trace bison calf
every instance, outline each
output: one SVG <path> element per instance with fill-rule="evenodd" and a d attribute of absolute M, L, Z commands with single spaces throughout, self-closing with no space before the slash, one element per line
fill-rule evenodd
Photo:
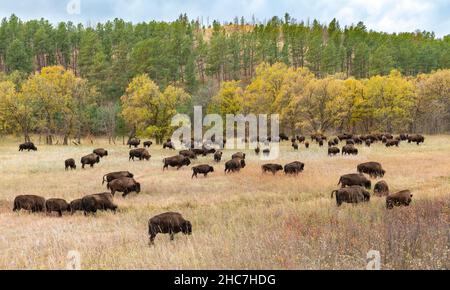
<path fill-rule="evenodd" d="M 181 214 L 177 213 L 169 212 L 154 217 L 150 219 L 148 225 L 149 229 L 150 245 L 154 245 L 154 239 L 158 233 L 165 234 L 170 234 L 170 240 L 173 241 L 174 239 L 174 235 L 181 232 L 186 235 L 192 235 L 192 226 L 191 222 L 184 219 Z"/>

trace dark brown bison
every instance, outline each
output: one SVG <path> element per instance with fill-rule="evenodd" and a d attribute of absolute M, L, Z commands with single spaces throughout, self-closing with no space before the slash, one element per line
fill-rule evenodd
<path fill-rule="evenodd" d="M 386 143 L 386 147 L 395 147 L 393 146 L 399 147 L 399 141 L 397 140 L 388 140 Z"/>
<path fill-rule="evenodd" d="M 342 186 L 342 188 L 349 186 L 356 186 L 354 185 L 362 186 L 368 189 L 371 189 L 371 181 L 366 178 L 363 174 L 349 174 L 342 176 L 341 177 L 338 184 Z"/>
<path fill-rule="evenodd" d="M 128 171 L 121 171 L 119 172 L 115 172 L 109 173 L 103 176 L 102 185 L 106 182 L 105 181 L 108 183 L 116 179 L 118 179 L 124 177 L 133 178 L 134 176 L 133 174 Z"/>
<path fill-rule="evenodd" d="M 98 148 L 98 149 L 93 150 L 93 153 L 97 154 L 100 158 L 102 158 L 106 156 L 108 156 L 108 151 L 102 148 Z"/>
<path fill-rule="evenodd" d="M 75 212 L 79 211 L 83 211 L 84 210 L 83 208 L 82 199 L 76 199 L 70 203 L 70 209 L 72 216 Z"/>
<path fill-rule="evenodd" d="M 150 148 L 153 144 L 153 142 L 151 141 L 146 141 L 143 143 L 145 149 L 146 148 Z"/>
<path fill-rule="evenodd" d="M 77 169 L 76 168 L 76 164 L 74 159 L 69 159 L 65 160 L 65 169 L 66 171 L 70 169 L 73 170 Z"/>
<path fill-rule="evenodd" d="M 110 210 L 114 212 L 115 213 L 117 209 L 117 205 L 114 204 L 113 199 L 113 195 L 110 193 L 101 193 L 99 194 L 89 195 L 82 198 L 82 207 L 85 215 L 90 214 L 90 213 L 94 214 L 98 211 L 105 211 Z"/>
<path fill-rule="evenodd" d="M 371 147 L 372 142 L 371 139 L 367 139 L 365 140 L 365 144 L 367 147 Z"/>
<path fill-rule="evenodd" d="M 340 154 L 340 149 L 336 147 L 330 147 L 332 148 L 328 148 L 328 156 L 334 156 Z"/>
<path fill-rule="evenodd" d="M 140 193 L 141 189 L 141 185 L 132 178 L 126 177 L 122 177 L 112 181 L 107 184 L 107 189 L 111 190 L 111 193 L 114 197 L 116 192 L 121 192 L 123 197 L 125 198 L 129 193 L 133 192 Z"/>
<path fill-rule="evenodd" d="M 355 145 L 355 141 L 353 139 L 350 139 L 346 140 L 346 145 Z"/>
<path fill-rule="evenodd" d="M 292 143 L 292 146 L 295 151 L 298 151 L 299 149 L 299 145 L 296 143 Z"/>
<path fill-rule="evenodd" d="M 401 141 L 407 141 L 409 137 L 408 134 L 400 134 L 400 136 L 399 136 Z"/>
<path fill-rule="evenodd" d="M 279 171 L 283 171 L 283 166 L 278 164 L 265 164 L 260 168 L 262 168 L 262 172 L 265 173 L 270 172 L 274 175 Z"/>
<path fill-rule="evenodd" d="M 306 137 L 304 136 L 297 136 L 297 139 L 299 143 L 302 143 L 306 141 Z"/>
<path fill-rule="evenodd" d="M 53 212 L 57 212 L 60 217 L 62 217 L 62 213 L 65 212 L 69 212 L 71 211 L 70 204 L 68 204 L 65 200 L 61 199 L 47 199 L 45 205 L 47 214 L 51 214 Z"/>
<path fill-rule="evenodd" d="M 34 213 L 39 212 L 44 212 L 45 210 L 45 198 L 39 196 L 31 195 L 20 195 L 22 196 L 17 196 L 14 201 L 14 204 L 13 211 L 19 211 L 23 209 L 24 210 L 30 211 Z"/>
<path fill-rule="evenodd" d="M 129 148 L 133 147 L 137 148 L 140 145 L 141 141 L 141 140 L 136 138 L 132 138 L 128 140 L 127 144 L 129 147 Z"/>
<path fill-rule="evenodd" d="M 163 169 L 164 170 L 169 168 L 169 166 L 172 167 L 177 167 L 177 170 L 184 166 L 189 166 L 191 163 L 190 159 L 184 156 L 180 155 L 176 156 L 175 156 L 163 159 L 164 166 Z"/>
<path fill-rule="evenodd" d="M 205 178 L 206 176 L 207 178 L 208 173 L 210 173 L 214 172 L 214 168 L 212 166 L 206 165 L 200 165 L 192 168 L 193 173 L 192 178 L 196 177 L 197 178 L 198 178 L 197 174 L 203 174 Z"/>
<path fill-rule="evenodd" d="M 223 152 L 219 151 L 215 153 L 214 156 L 214 161 L 216 162 L 220 162 L 222 158 L 223 154 Z"/>
<path fill-rule="evenodd" d="M 310 143 L 306 141 L 305 144 L 306 149 L 308 149 L 310 147 Z"/>
<path fill-rule="evenodd" d="M 246 156 L 246 154 L 241 152 L 237 152 L 239 153 L 236 153 L 232 155 L 232 159 L 238 159 L 236 158 L 243 159 L 245 160 Z"/>
<path fill-rule="evenodd" d="M 418 135 L 412 135 L 408 137 L 408 143 L 417 143 L 417 145 L 421 145 L 419 144 L 424 143 L 425 139 L 424 136 L 420 135 L 416 134 Z"/>
<path fill-rule="evenodd" d="M 356 148 L 352 145 L 347 145 L 342 148 L 342 155 L 358 155 L 358 149 Z"/>
<path fill-rule="evenodd" d="M 90 165 L 91 168 L 94 167 L 95 164 L 100 162 L 100 157 L 94 153 L 90 154 L 81 158 L 81 162 L 83 170 L 85 167 L 85 165 Z"/>
<path fill-rule="evenodd" d="M 244 159 L 236 158 L 233 159 L 225 163 L 225 173 L 235 172 L 239 172 L 242 168 L 245 168 L 246 164 Z"/>
<path fill-rule="evenodd" d="M 304 163 L 296 161 L 297 162 L 288 163 L 290 164 L 285 165 L 284 170 L 285 174 L 288 175 L 297 175 L 302 172 L 303 172 L 305 165 Z"/>
<path fill-rule="evenodd" d="M 318 143 L 320 147 L 323 147 L 324 145 L 324 141 L 323 140 L 319 140 Z"/>
<path fill-rule="evenodd" d="M 409 206 L 412 201 L 413 196 L 409 190 L 405 190 L 397 193 L 388 195 L 386 199 L 386 205 L 387 209 L 392 209 L 395 207 L 405 206 Z"/>
<path fill-rule="evenodd" d="M 279 135 L 279 139 L 282 141 L 289 141 L 289 138 L 286 134 L 282 133 L 280 134 Z"/>
<path fill-rule="evenodd" d="M 175 146 L 174 146 L 173 142 L 169 141 L 167 143 L 166 141 L 163 145 L 163 149 L 168 149 L 175 150 Z"/>
<path fill-rule="evenodd" d="M 345 133 L 337 136 L 340 141 L 342 141 L 347 140 L 352 138 L 354 136 L 351 134 L 347 134 Z"/>
<path fill-rule="evenodd" d="M 264 149 L 263 152 L 264 157 L 265 156 L 269 156 L 270 154 L 270 149 Z"/>
<path fill-rule="evenodd" d="M 343 188 L 333 191 L 331 195 L 331 199 L 335 194 L 336 198 L 336 202 L 338 207 L 342 205 L 342 203 L 346 203 L 355 204 L 365 202 L 369 202 L 370 200 L 370 193 L 362 187 L 360 186 L 350 186 L 352 187 Z"/>
<path fill-rule="evenodd" d="M 135 158 L 138 158 L 140 161 L 145 160 L 149 161 L 151 157 L 150 153 L 144 148 L 140 148 L 138 149 L 134 149 L 130 150 L 129 155 L 129 161 L 133 160 L 134 162 Z"/>
<path fill-rule="evenodd" d="M 368 163 L 363 163 L 357 166 L 357 170 L 359 173 L 363 173 L 367 174 L 371 177 L 384 177 L 386 171 L 383 169 L 381 164 L 377 162 L 366 162 Z"/>
<path fill-rule="evenodd" d="M 197 159 L 197 156 L 193 150 L 183 150 L 179 152 L 179 155 L 181 155 L 190 159 Z"/>
<path fill-rule="evenodd" d="M 181 214 L 177 213 L 169 212 L 154 217 L 150 219 L 148 224 L 149 228 L 150 245 L 154 245 L 154 240 L 157 234 L 161 233 L 162 234 L 170 234 L 170 240 L 173 241 L 174 239 L 174 235 L 181 232 L 186 235 L 192 235 L 192 226 L 191 222 L 184 219 Z"/>
<path fill-rule="evenodd" d="M 328 147 L 333 147 L 337 145 L 337 142 L 336 144 L 334 140 L 329 140 L 328 143 Z"/>
<path fill-rule="evenodd" d="M 380 181 L 375 185 L 374 190 L 375 195 L 380 196 L 388 196 L 389 194 L 389 187 L 386 181 Z"/>
<path fill-rule="evenodd" d="M 256 148 L 255 149 L 255 154 L 258 155 L 260 154 L 261 150 L 259 146 Z"/>
<path fill-rule="evenodd" d="M 29 142 L 25 142 L 27 143 L 20 144 L 19 147 L 19 151 L 25 151 L 23 150 L 33 151 L 37 151 L 37 147 L 33 144 L 35 143 Z"/>

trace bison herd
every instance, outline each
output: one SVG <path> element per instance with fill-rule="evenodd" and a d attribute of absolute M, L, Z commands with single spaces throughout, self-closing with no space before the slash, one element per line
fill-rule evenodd
<path fill-rule="evenodd" d="M 111 172 L 103 176 L 102 184 L 107 183 L 106 187 L 110 192 L 88 195 L 70 202 L 58 198 L 46 199 L 42 197 L 33 195 L 23 195 L 15 197 L 13 211 L 27 210 L 34 213 L 41 212 L 48 214 L 55 212 L 61 217 L 65 212 L 73 215 L 77 211 L 84 212 L 84 215 L 94 214 L 98 211 L 111 211 L 116 213 L 118 207 L 114 202 L 115 193 L 120 192 L 124 198 L 132 192 L 141 193 L 141 184 L 134 179 L 134 175 L 127 171 Z M 398 147 L 403 140 L 419 145 L 425 141 L 424 136 L 402 134 L 397 137 L 387 134 L 374 134 L 357 136 L 352 134 L 342 134 L 330 139 L 322 134 L 313 134 L 310 139 L 315 142 L 321 147 L 328 143 L 328 156 L 343 155 L 358 155 L 358 149 L 354 146 L 364 144 L 369 147 L 374 143 L 381 142 L 387 147 Z M 383 178 L 386 173 L 381 164 L 376 162 L 367 162 L 357 166 L 357 172 L 341 176 L 338 183 L 342 187 L 332 192 L 331 197 L 335 199 L 338 207 L 345 203 L 355 204 L 369 202 L 371 197 L 372 182 L 364 174 L 372 178 Z M 184 219 L 180 213 L 169 212 L 154 217 L 149 220 L 148 229 L 150 244 L 153 244 L 155 238 L 158 233 L 169 234 L 172 241 L 175 233 L 181 233 L 188 235 L 192 233 L 192 223 Z M 163 171 L 170 167 L 178 170 L 183 167 L 191 165 L 191 161 L 201 156 L 205 157 L 212 154 L 216 163 L 222 162 L 224 152 L 216 150 L 205 144 L 199 149 L 192 146 L 195 142 L 189 144 L 190 149 L 180 151 L 178 155 L 163 159 Z M 386 208 L 391 209 L 397 206 L 409 206 L 413 196 L 409 190 L 405 190 L 392 194 L 386 181 L 379 181 L 374 188 L 374 195 L 386 198 Z M 270 163 L 261 166 L 262 172 L 274 174 L 282 172 L 287 175 L 298 175 L 305 170 L 305 163 L 296 161 L 285 165 Z M 143 148 L 138 148 L 141 142 L 138 138 L 132 138 L 126 143 L 130 147 L 129 161 L 142 160 L 150 161 L 151 156 L 148 150 L 154 143 L 150 141 L 143 142 Z M 239 172 L 246 167 L 246 154 L 241 151 L 232 155 L 230 160 L 224 163 L 225 173 L 234 173 Z M 92 168 L 108 155 L 108 151 L 102 148 L 97 148 L 91 153 L 81 158 L 81 163 L 83 170 L 87 164 Z M 205 177 L 215 172 L 214 167 L 207 164 L 192 167 L 192 178 L 198 178 L 199 173 Z M 304 136 L 296 136 L 290 139 L 294 151 L 299 151 L 299 144 L 304 143 L 305 149 L 311 146 Z M 19 145 L 19 151 L 37 151 L 37 147 L 30 142 Z M 65 160 L 65 170 L 77 170 L 75 158 Z M 174 150 L 175 146 L 170 139 L 162 145 L 164 149 Z M 280 134 L 278 141 L 290 141 L 286 134 Z M 271 149 L 267 148 L 262 151 L 265 156 L 270 154 Z M 262 152 L 259 146 L 254 151 L 258 155 Z M 337 146 L 342 142 L 346 143 L 340 150 Z"/>

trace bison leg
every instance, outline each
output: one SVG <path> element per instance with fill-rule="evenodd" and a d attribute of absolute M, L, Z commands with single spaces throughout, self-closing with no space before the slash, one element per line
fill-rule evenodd
<path fill-rule="evenodd" d="M 61 210 L 58 211 L 59 217 L 60 217 L 64 216 L 63 215 Z"/>
<path fill-rule="evenodd" d="M 170 234 L 170 240 L 173 241 L 174 241 L 174 234 L 172 231 Z"/>
<path fill-rule="evenodd" d="M 154 245 L 154 240 L 156 236 L 157 235 L 152 234 L 150 237 L 149 244 L 150 246 Z"/>

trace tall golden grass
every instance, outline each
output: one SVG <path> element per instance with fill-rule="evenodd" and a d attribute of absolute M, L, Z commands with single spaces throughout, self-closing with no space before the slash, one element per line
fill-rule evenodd
<path fill-rule="evenodd" d="M 425 144 L 421 146 L 404 143 L 398 148 L 386 148 L 380 144 L 368 148 L 360 146 L 360 156 L 328 158 L 325 148 L 314 145 L 307 151 L 303 146 L 299 152 L 293 152 L 288 143 L 283 145 L 279 163 L 284 164 L 298 159 L 306 164 L 305 172 L 298 177 L 262 175 L 260 167 L 263 163 L 248 149 L 248 166 L 238 174 L 225 175 L 223 162 L 214 166 L 217 171 L 207 178 L 191 179 L 191 168 L 162 172 L 162 159 L 177 153 L 163 150 L 155 146 L 150 149 L 152 157 L 150 162 L 128 162 L 128 147 L 120 145 L 110 145 L 102 139 L 92 146 L 50 146 L 38 145 L 39 152 L 18 152 L 18 139 L 5 138 L 0 145 L 0 269 L 63 269 L 68 262 L 67 253 L 72 250 L 80 251 L 82 269 L 364 269 L 367 263 L 366 255 L 369 250 L 381 251 L 382 269 L 450 269 L 450 236 L 449 232 L 450 202 L 450 136 L 445 136 L 428 137 Z M 12 213 L 12 202 L 18 194 L 35 194 L 50 198 L 59 197 L 69 201 L 90 194 L 107 191 L 101 183 L 103 174 L 119 170 L 130 170 L 142 185 L 143 192 L 139 195 L 131 194 L 126 200 L 117 194 L 115 200 L 120 209 L 117 214 L 101 213 L 94 217 L 84 217 L 82 213 L 60 218 L 43 214 Z M 338 209 L 330 195 L 341 175 L 355 172 L 357 164 L 367 161 L 377 161 L 382 163 L 387 172 L 385 179 L 393 191 L 409 189 L 415 194 L 411 207 L 386 211 L 384 199 L 373 197 L 370 203 L 356 206 L 345 205 Z M 178 235 L 172 243 L 166 235 L 158 235 L 153 248 L 148 245 L 147 224 L 150 217 L 167 211 L 178 211 L 193 223 L 193 236 Z M 79 159 L 96 147 L 105 147 L 111 154 L 93 169 L 80 170 Z M 79 168 L 72 172 L 64 172 L 64 159 L 75 158 Z M 194 164 L 213 163 L 213 157 L 197 159 Z M 235 152 L 225 151 L 224 161 Z"/>

